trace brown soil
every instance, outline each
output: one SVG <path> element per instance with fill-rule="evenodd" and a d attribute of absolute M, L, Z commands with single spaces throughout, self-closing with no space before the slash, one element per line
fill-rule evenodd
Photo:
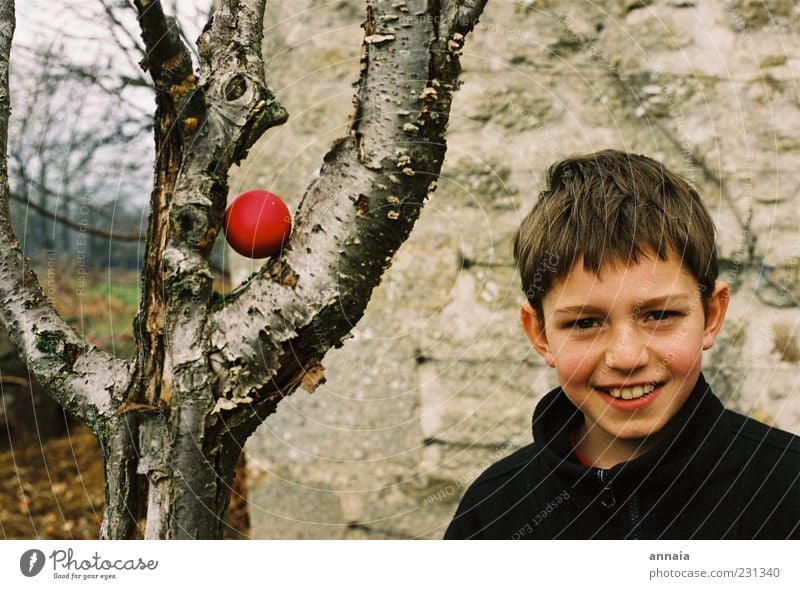
<path fill-rule="evenodd" d="M 9 439 L 0 431 L 4 438 L 0 458 L 0 537 L 8 539 L 94 539 L 98 538 L 104 503 L 102 455 L 94 437 L 85 427 L 73 426 L 67 436 L 19 447 L 9 447 Z M 243 463 L 240 462 L 235 479 L 231 504 L 228 511 L 225 539 L 246 539 L 250 536 Z"/>
<path fill-rule="evenodd" d="M 0 341 L 0 452 L 0 539 L 89 539 L 98 538 L 104 503 L 102 454 L 94 436 L 81 425 L 66 426 L 63 411 L 50 401 L 16 356 L 9 352 L 11 343 Z M 80 299 L 76 297 L 75 271 L 67 266 L 53 273 L 51 300 L 63 318 L 97 347 L 120 357 L 132 357 L 135 347 L 131 334 L 133 318 L 138 306 L 136 288 L 139 278 L 135 272 L 118 273 L 110 284 L 107 275 L 99 273 L 86 282 L 90 285 Z M 231 501 L 226 519 L 225 539 L 247 539 L 249 534 L 244 462 L 242 457 L 236 471 Z M 229 290 L 228 283 L 217 281 L 215 286 L 223 291 Z M 46 270 L 39 270 L 39 277 L 49 276 Z"/>

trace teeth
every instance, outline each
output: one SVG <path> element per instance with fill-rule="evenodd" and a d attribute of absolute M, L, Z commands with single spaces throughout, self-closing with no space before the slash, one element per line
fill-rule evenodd
<path fill-rule="evenodd" d="M 646 384 L 648 385 L 618 389 L 611 389 L 609 392 L 613 397 L 628 400 L 639 398 L 652 392 L 656 387 L 652 384 Z"/>

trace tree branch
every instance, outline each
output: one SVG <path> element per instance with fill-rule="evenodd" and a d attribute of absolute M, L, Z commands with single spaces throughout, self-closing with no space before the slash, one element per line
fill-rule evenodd
<path fill-rule="evenodd" d="M 143 54 L 144 53 L 144 49 L 134 35 L 118 18 L 109 4 L 104 0 L 99 0 L 102 6 L 108 20 L 111 24 L 111 30 L 115 37 L 119 34 L 122 34 L 127 39 L 131 46 Z M 121 49 L 126 50 L 127 48 L 117 39 L 117 44 Z M 128 55 L 127 51 L 124 52 Z M 143 78 L 141 81 L 144 82 Z"/>
<path fill-rule="evenodd" d="M 239 161 L 265 130 L 286 120 L 287 115 L 265 84 L 261 52 L 264 0 L 224 0 L 198 41 L 201 78 L 199 85 L 191 70 L 191 59 L 170 19 L 164 16 L 159 0 L 148 3 L 136 1 L 148 56 L 146 61 L 156 85 L 158 107 L 155 124 L 157 157 L 156 172 L 143 274 L 144 294 L 137 320 L 136 339 L 141 342 L 139 360 L 141 381 L 147 385 L 145 397 L 133 401 L 168 404 L 173 384 L 162 385 L 161 379 L 167 346 L 178 324 L 184 325 L 176 349 L 185 352 L 182 341 L 200 341 L 198 327 L 205 324 L 206 307 L 212 291 L 212 277 L 209 265 L 210 253 L 221 226 L 226 204 L 228 169 Z"/>
<path fill-rule="evenodd" d="M 196 89 L 196 82 L 189 53 L 183 44 L 173 19 L 164 15 L 160 0 L 135 0 L 142 36 L 146 49 L 146 55 L 141 65 L 145 70 L 149 70 L 155 86 L 157 107 L 154 123 L 156 157 L 154 187 L 150 201 L 150 213 L 142 272 L 143 294 L 135 321 L 134 332 L 138 348 L 136 378 L 140 386 L 134 387 L 136 397 L 128 400 L 133 403 L 158 403 L 163 391 L 162 378 L 166 344 L 164 336 L 166 309 L 165 297 L 166 287 L 162 265 L 165 259 L 171 208 L 185 145 L 184 130 L 190 133 L 196 129 L 185 123 L 191 118 L 197 123 L 197 118 L 186 114 L 182 126 L 179 120 Z"/>
<path fill-rule="evenodd" d="M 486 0 L 430 2 L 419 0 L 399 4 L 394 0 L 368 2 L 361 71 L 350 135 L 337 141 L 325 158 L 319 177 L 310 185 L 297 212 L 294 232 L 279 258 L 269 259 L 255 277 L 225 300 L 210 319 L 206 335 L 213 344 L 209 356 L 214 372 L 214 387 L 218 394 L 216 408 L 227 428 L 240 440 L 247 437 L 279 399 L 301 386 L 312 391 L 322 380 L 321 358 L 332 347 L 339 346 L 362 316 L 373 290 L 399 247 L 407 238 L 428 196 L 434 191 L 446 150 L 445 134 L 453 92 L 457 89 L 460 70 L 459 56 L 466 34 L 473 28 Z"/>
<path fill-rule="evenodd" d="M 26 169 L 24 158 L 21 154 L 15 151 L 11 151 L 9 157 L 17 163 L 16 172 L 19 176 L 20 183 L 26 185 L 32 186 L 35 190 L 49 197 L 53 197 L 79 206 L 88 208 L 90 212 L 97 214 L 112 222 L 116 220 L 114 215 L 103 208 L 86 202 L 87 198 L 78 198 L 77 196 L 54 190 L 45 184 L 30 177 Z M 27 204 L 32 202 L 30 198 L 26 198 L 13 191 L 10 194 L 11 198 L 20 202 Z M 85 167 L 88 159 L 93 156 L 89 155 L 82 158 L 77 167 L 82 171 Z M 42 214 L 53 215 L 50 211 L 45 210 Z M 94 146 L 90 146 L 86 151 L 94 151 Z M 129 229 L 135 229 L 132 223 L 128 225 Z M 136 235 L 140 238 L 140 234 L 137 231 Z"/>
<path fill-rule="evenodd" d="M 224 171 L 244 158 L 250 148 L 267 129 L 284 123 L 288 118 L 288 114 L 265 83 L 262 47 L 265 0 L 222 0 L 210 24 L 198 40 L 202 80 L 208 111 L 208 123 L 211 127 L 210 135 L 215 141 L 222 140 L 228 142 L 218 145 L 210 154 L 194 153 L 206 160 L 205 165 L 221 157 Z"/>
<path fill-rule="evenodd" d="M 13 0 L 0 3 L 0 154 L 0 275 L 0 296 L 1 320 L 18 352 L 36 378 L 62 406 L 97 433 L 107 416 L 113 412 L 127 385 L 128 378 L 127 365 L 90 345 L 64 322 L 46 298 L 31 267 L 23 256 L 10 221 L 7 153 L 8 149 L 8 123 L 10 112 L 8 77 L 9 56 L 15 23 Z"/>
<path fill-rule="evenodd" d="M 182 83 L 192 72 L 192 66 L 188 51 L 180 37 L 180 31 L 173 17 L 168 17 L 164 14 L 160 0 L 135 0 L 134 4 L 139 14 L 139 21 L 143 39 L 146 49 L 145 57 L 141 64 L 143 69 L 150 72 L 157 89 L 163 91 L 170 83 Z"/>

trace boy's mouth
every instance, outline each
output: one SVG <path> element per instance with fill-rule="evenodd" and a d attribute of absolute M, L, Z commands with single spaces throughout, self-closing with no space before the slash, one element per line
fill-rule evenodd
<path fill-rule="evenodd" d="M 630 387 L 606 389 L 598 389 L 618 399 L 630 400 L 639 398 L 643 396 L 647 396 L 660 386 L 660 383 L 648 383 L 648 384 Z"/>
<path fill-rule="evenodd" d="M 619 388 L 609 388 L 611 389 L 597 388 L 596 390 L 603 393 L 602 398 L 613 407 L 618 409 L 630 411 L 647 407 L 658 395 L 661 391 L 665 383 L 661 382 L 654 382 L 641 385 Z"/>

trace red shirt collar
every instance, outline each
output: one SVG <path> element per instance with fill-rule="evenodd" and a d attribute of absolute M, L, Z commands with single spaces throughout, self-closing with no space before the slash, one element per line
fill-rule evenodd
<path fill-rule="evenodd" d="M 576 434 L 575 430 L 571 430 L 569 434 L 569 442 L 573 453 L 580 463 L 585 466 L 592 467 L 593 463 L 587 456 L 578 449 L 576 441 Z"/>

